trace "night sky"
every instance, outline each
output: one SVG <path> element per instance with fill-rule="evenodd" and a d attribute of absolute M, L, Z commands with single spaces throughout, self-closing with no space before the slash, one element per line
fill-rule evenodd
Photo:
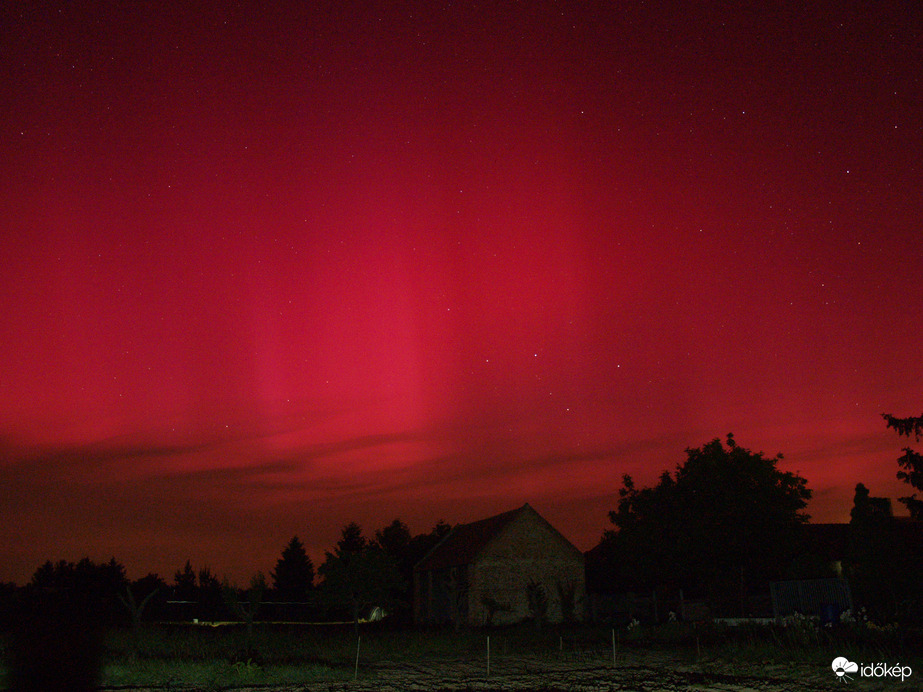
<path fill-rule="evenodd" d="M 781 469 L 801 472 L 815 493 L 808 510 L 814 521 L 847 521 L 856 482 L 893 499 L 910 490 L 895 478 L 901 441 L 880 416 L 921 414 L 923 270 L 923 10 L 915 3 L 693 3 L 680 11 L 671 3 L 348 3 L 207 3 L 0 3 L 0 512 L 1 580 L 26 581 L 45 559 L 122 560 L 133 579 L 155 570 L 169 580 L 186 560 L 243 583 L 257 569 L 267 573 L 295 533 L 318 564 L 350 520 L 371 533 L 399 516 L 416 533 L 531 504 L 584 551 L 606 530 L 624 472 L 644 486 L 685 459 L 684 450 L 733 432 L 740 446 L 785 456 Z"/>

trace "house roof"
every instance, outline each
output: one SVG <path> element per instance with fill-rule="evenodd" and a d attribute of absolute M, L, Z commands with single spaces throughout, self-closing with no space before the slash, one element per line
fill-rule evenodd
<path fill-rule="evenodd" d="M 442 569 L 470 564 L 486 545 L 490 543 L 517 516 L 524 511 L 535 511 L 526 504 L 519 508 L 478 521 L 454 527 L 415 567 L 415 571 Z"/>

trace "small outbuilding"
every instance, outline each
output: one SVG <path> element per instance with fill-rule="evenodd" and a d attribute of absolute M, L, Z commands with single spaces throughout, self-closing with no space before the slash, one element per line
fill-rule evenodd
<path fill-rule="evenodd" d="M 518 509 L 471 523 L 457 526 L 414 567 L 414 615 L 416 623 L 507 624 L 530 618 L 538 602 L 544 600 L 546 605 L 545 618 L 550 622 L 582 618 L 586 592 L 584 555 L 529 505 L 525 504 Z"/>

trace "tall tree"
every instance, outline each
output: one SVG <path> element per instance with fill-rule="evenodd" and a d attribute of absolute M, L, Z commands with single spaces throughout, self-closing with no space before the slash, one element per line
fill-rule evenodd
<path fill-rule="evenodd" d="M 914 489 L 923 491 L 923 455 L 908 447 L 903 448 L 904 454 L 897 459 L 900 469 L 897 473 L 897 478 L 908 484 Z M 897 418 L 890 414 L 882 414 L 888 428 L 894 429 L 899 436 L 914 437 L 918 443 L 923 433 L 923 415 L 917 417 Z M 916 519 L 923 519 L 923 500 L 917 498 L 916 492 L 908 496 L 899 498 L 900 502 L 906 506 L 911 516 Z"/>
<path fill-rule="evenodd" d="M 190 601 L 198 603 L 194 611 L 199 618 L 208 619 L 213 619 L 219 616 L 223 607 L 221 584 L 207 565 L 196 572 L 193 568 L 189 560 L 187 560 L 183 569 L 175 573 L 174 595 L 177 600 Z"/>
<path fill-rule="evenodd" d="M 342 529 L 341 533 L 341 537 L 337 544 L 337 551 L 344 554 L 349 553 L 358 553 L 363 551 L 368 545 L 368 541 L 363 534 L 360 526 L 356 522 L 351 522 Z"/>
<path fill-rule="evenodd" d="M 348 607 L 357 629 L 360 617 L 365 609 L 374 606 L 390 607 L 397 593 L 404 587 L 395 559 L 374 543 L 369 543 L 362 534 L 358 524 L 352 523 L 343 528 L 342 536 L 333 553 L 327 552 L 325 562 L 317 569 L 323 578 L 322 586 L 324 595 L 329 605 L 335 608 Z"/>
<path fill-rule="evenodd" d="M 744 605 L 742 595 L 747 585 L 761 585 L 771 578 L 778 578 L 795 552 L 797 527 L 809 518 L 803 511 L 811 494 L 804 477 L 777 469 L 781 454 L 770 458 L 739 446 L 730 434 L 725 445 L 717 438 L 700 448 L 686 449 L 686 461 L 671 474 L 664 471 L 655 487 L 638 489 L 629 475 L 624 476 L 617 509 L 609 514 L 616 531 L 608 535 L 604 545 L 634 564 L 633 585 L 650 587 L 669 584 L 704 593 L 720 610 L 735 612 Z"/>
<path fill-rule="evenodd" d="M 376 532 L 374 543 L 395 560 L 404 585 L 396 594 L 392 602 L 395 611 L 391 614 L 397 619 L 408 621 L 412 618 L 413 567 L 450 531 L 450 527 L 441 519 L 430 532 L 412 537 L 406 524 L 399 519 L 394 519 L 392 523 Z"/>
<path fill-rule="evenodd" d="M 413 539 L 406 524 L 399 519 L 394 519 L 392 523 L 376 532 L 374 543 L 393 559 L 398 568 L 406 586 L 404 596 L 408 608 L 410 601 L 410 585 L 412 581 L 412 572 L 415 561 L 415 556 L 412 550 Z"/>
<path fill-rule="evenodd" d="M 411 540 L 411 534 L 406 524 L 399 519 L 396 518 L 387 526 L 377 531 L 375 535 L 375 542 L 384 550 L 393 556 L 398 560 L 403 560 L 407 553 Z"/>
<path fill-rule="evenodd" d="M 178 570 L 174 576 L 174 595 L 177 600 L 193 601 L 197 598 L 196 578 L 196 574 L 189 560 L 187 560 L 182 570 Z"/>
<path fill-rule="evenodd" d="M 62 559 L 56 563 L 48 561 L 36 570 L 32 578 L 32 584 L 41 587 L 52 587 L 56 589 L 66 589 L 78 594 L 100 597 L 116 597 L 128 583 L 124 567 L 113 558 L 107 563 L 96 563 L 85 556 L 76 564 Z"/>
<path fill-rule="evenodd" d="M 284 601 L 299 602 L 304 602 L 307 598 L 308 591 L 313 588 L 315 573 L 313 564 L 306 552 L 305 547 L 298 537 L 294 536 L 283 550 L 280 558 L 271 574 L 273 585 L 279 599 Z"/>
<path fill-rule="evenodd" d="M 209 566 L 205 566 L 198 571 L 198 586 L 197 597 L 200 616 L 204 619 L 213 620 L 220 618 L 226 611 L 222 588 L 222 584 L 212 572 Z"/>
<path fill-rule="evenodd" d="M 77 564 L 60 559 L 56 564 L 48 561 L 36 570 L 28 588 L 38 594 L 55 594 L 70 606 L 83 608 L 86 612 L 86 617 L 91 618 L 99 624 L 114 624 L 124 619 L 118 597 L 129 583 L 125 575 L 125 568 L 113 558 L 107 563 L 96 563 L 87 557 L 83 557 Z"/>
<path fill-rule="evenodd" d="M 846 568 L 854 598 L 869 610 L 869 614 L 877 620 L 891 620 L 897 615 L 899 595 L 904 585 L 903 550 L 896 529 L 890 498 L 870 496 L 870 491 L 860 482 L 855 488 L 854 505 L 851 511 L 849 551 Z"/>

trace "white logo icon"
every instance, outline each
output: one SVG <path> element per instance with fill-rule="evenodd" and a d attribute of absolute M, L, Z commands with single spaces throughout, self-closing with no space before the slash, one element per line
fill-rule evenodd
<path fill-rule="evenodd" d="M 839 679 L 844 681 L 853 679 L 846 673 L 856 673 L 860 670 L 858 664 L 850 661 L 844 657 L 836 657 L 832 663 L 832 668 Z"/>

